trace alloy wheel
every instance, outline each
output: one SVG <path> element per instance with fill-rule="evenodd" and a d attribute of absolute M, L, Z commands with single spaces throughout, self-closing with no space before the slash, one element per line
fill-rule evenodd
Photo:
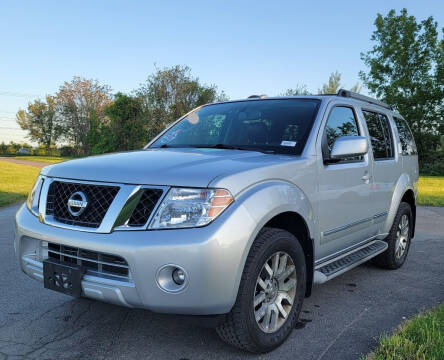
<path fill-rule="evenodd" d="M 290 312 L 293 306 L 296 292 L 297 277 L 294 262 L 290 255 L 285 252 L 280 251 L 273 254 L 264 264 L 258 276 L 256 284 L 253 304 L 255 318 L 258 325 L 261 330 L 266 333 L 274 333 L 285 323 Z"/>
<path fill-rule="evenodd" d="M 396 235 L 396 239 L 395 254 L 396 259 L 400 259 L 404 254 L 407 248 L 408 243 L 409 239 L 409 219 L 408 217 L 405 213 L 401 218 L 400 222 L 399 222 L 397 231 Z"/>

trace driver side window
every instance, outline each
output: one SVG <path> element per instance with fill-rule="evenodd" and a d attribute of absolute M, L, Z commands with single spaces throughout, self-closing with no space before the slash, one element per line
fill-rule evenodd
<path fill-rule="evenodd" d="M 342 136 L 359 136 L 359 130 L 354 112 L 352 108 L 343 106 L 337 106 L 332 109 L 329 115 L 322 139 L 322 151 L 324 159 L 329 158 L 334 143 L 336 139 Z M 340 162 L 357 161 L 362 160 L 362 156 L 354 156 L 346 159 Z"/>

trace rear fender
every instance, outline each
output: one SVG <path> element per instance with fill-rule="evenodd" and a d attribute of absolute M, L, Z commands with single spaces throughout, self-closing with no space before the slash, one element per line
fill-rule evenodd
<path fill-rule="evenodd" d="M 407 173 L 403 173 L 398 180 L 395 186 L 393 193 L 390 207 L 386 221 L 382 230 L 382 234 L 386 235 L 389 233 L 394 221 L 397 212 L 402 199 L 406 191 L 410 190 L 414 191 L 413 182 L 411 178 Z"/>

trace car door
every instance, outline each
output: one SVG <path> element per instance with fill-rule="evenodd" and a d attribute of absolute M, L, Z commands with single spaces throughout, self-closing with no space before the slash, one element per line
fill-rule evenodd
<path fill-rule="evenodd" d="M 326 113 L 326 119 L 321 127 L 321 134 L 317 148 L 319 153 L 318 159 L 319 169 L 318 176 L 319 192 L 319 222 L 320 244 L 317 258 L 321 259 L 334 254 L 365 241 L 375 234 L 375 230 L 372 226 L 372 208 L 369 204 L 371 200 L 371 168 L 368 155 L 349 158 L 336 163 L 326 163 L 325 159 L 329 157 L 334 141 L 341 136 L 367 136 L 363 126 L 357 116 L 354 108 L 350 105 L 335 104 L 330 106 Z"/>
<path fill-rule="evenodd" d="M 401 158 L 396 154 L 393 130 L 388 116 L 380 111 L 362 109 L 363 116 L 365 119 L 370 139 L 371 149 L 373 161 L 372 164 L 373 168 L 372 187 L 373 189 L 371 202 L 374 209 L 374 223 L 381 227 L 385 221 L 391 204 L 394 189 L 397 181 L 401 173 L 402 167 Z"/>

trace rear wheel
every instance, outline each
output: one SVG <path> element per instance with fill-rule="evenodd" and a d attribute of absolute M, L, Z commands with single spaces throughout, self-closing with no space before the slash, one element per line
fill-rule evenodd
<path fill-rule="evenodd" d="M 216 329 L 220 337 L 226 342 L 239 348 L 255 353 L 262 353 L 270 351 L 278 346 L 289 336 L 297 321 L 305 294 L 306 276 L 305 259 L 303 251 L 297 239 L 287 231 L 265 227 L 259 234 L 252 246 L 245 265 L 235 305 L 227 317 L 225 322 Z"/>
<path fill-rule="evenodd" d="M 398 269 L 404 264 L 409 250 L 411 239 L 413 220 L 411 208 L 408 203 L 402 202 L 395 217 L 392 227 L 386 239 L 388 246 L 387 250 L 374 258 L 374 263 L 382 268 L 391 269 Z"/>

